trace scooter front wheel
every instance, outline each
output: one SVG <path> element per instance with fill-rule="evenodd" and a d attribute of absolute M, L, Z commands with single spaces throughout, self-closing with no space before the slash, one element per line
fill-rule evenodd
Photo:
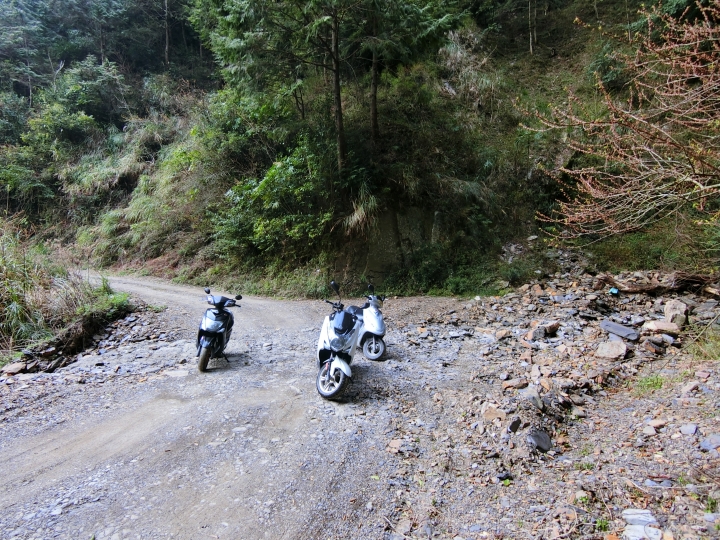
<path fill-rule="evenodd" d="M 201 372 L 205 372 L 211 355 L 211 350 L 207 347 L 202 347 L 199 355 L 198 362 L 198 370 Z"/>
<path fill-rule="evenodd" d="M 371 334 L 363 343 L 363 353 L 366 358 L 373 361 L 378 360 L 384 355 L 386 349 L 384 340 L 380 337 Z"/>
<path fill-rule="evenodd" d="M 340 396 L 345 390 L 350 380 L 341 369 L 336 369 L 334 374 L 331 376 L 330 368 L 331 362 L 326 362 L 321 367 L 318 373 L 316 381 L 316 387 L 319 394 L 326 399 L 334 399 Z"/>

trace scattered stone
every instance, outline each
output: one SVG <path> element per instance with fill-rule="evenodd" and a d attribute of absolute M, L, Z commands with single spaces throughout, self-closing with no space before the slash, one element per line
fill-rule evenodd
<path fill-rule="evenodd" d="M 644 349 L 656 355 L 661 355 L 665 353 L 665 349 L 651 340 L 645 340 L 642 345 Z"/>
<path fill-rule="evenodd" d="M 612 334 L 631 341 L 636 341 L 640 338 L 638 332 L 633 329 L 611 321 L 607 319 L 605 319 L 600 322 L 600 328 Z"/>
<path fill-rule="evenodd" d="M 3 367 L 1 371 L 5 374 L 9 376 L 16 375 L 25 371 L 27 366 L 25 362 L 16 362 L 7 365 Z"/>
<path fill-rule="evenodd" d="M 624 342 L 618 341 L 607 341 L 600 344 L 595 352 L 595 356 L 602 359 L 615 360 L 619 360 L 624 358 L 627 352 L 627 347 Z"/>
<path fill-rule="evenodd" d="M 663 540 L 663 531 L 654 528 L 641 525 L 629 525 L 623 530 L 622 537 L 623 540 Z"/>
<path fill-rule="evenodd" d="M 688 321 L 688 306 L 684 303 L 676 299 L 672 299 L 666 303 L 664 309 L 665 321 L 676 324 L 681 329 Z"/>
<path fill-rule="evenodd" d="M 502 386 L 503 391 L 511 388 L 516 389 L 527 387 L 529 383 L 527 379 L 523 378 L 517 378 L 505 381 L 503 381 Z"/>
<path fill-rule="evenodd" d="M 677 324 L 671 322 L 659 321 L 652 321 L 646 322 L 643 326 L 643 331 L 656 333 L 663 334 L 668 334 L 674 337 L 678 336 L 680 332 L 680 329 Z"/>
<path fill-rule="evenodd" d="M 552 441 L 549 435 L 545 431 L 539 430 L 531 430 L 527 436 L 527 441 L 532 449 L 536 449 L 541 452 L 546 453 L 552 449 Z"/>
<path fill-rule="evenodd" d="M 531 385 L 522 391 L 521 395 L 522 399 L 526 400 L 539 410 L 543 412 L 545 405 L 538 391 L 537 386 Z"/>
<path fill-rule="evenodd" d="M 518 417 L 514 417 L 510 422 L 508 426 L 507 427 L 507 431 L 508 433 L 512 433 L 517 432 L 520 427 L 522 423 L 521 419 Z"/>
<path fill-rule="evenodd" d="M 680 432 L 685 435 L 694 435 L 697 431 L 697 425 L 695 424 L 685 424 L 680 427 Z"/>
<path fill-rule="evenodd" d="M 700 442 L 700 448 L 704 451 L 709 451 L 718 450 L 720 447 L 720 434 L 711 434 Z"/>
<path fill-rule="evenodd" d="M 481 407 L 481 415 L 483 419 L 489 422 L 497 418 L 504 422 L 506 417 L 506 413 L 498 408 L 497 406 L 486 401 Z"/>
<path fill-rule="evenodd" d="M 508 338 L 512 335 L 511 331 L 507 329 L 500 329 L 502 330 L 498 330 L 495 334 L 495 338 L 498 340 L 502 340 Z"/>
<path fill-rule="evenodd" d="M 642 526 L 655 525 L 659 525 L 656 519 L 653 515 L 651 511 L 646 509 L 629 508 L 622 511 L 622 519 L 629 525 L 638 525 Z"/>

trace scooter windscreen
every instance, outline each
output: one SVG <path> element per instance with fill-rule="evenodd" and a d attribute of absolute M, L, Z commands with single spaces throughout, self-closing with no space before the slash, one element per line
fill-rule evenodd
<path fill-rule="evenodd" d="M 344 311 L 331 314 L 330 318 L 334 332 L 338 335 L 344 335 L 349 333 L 353 330 L 356 321 L 356 317 Z"/>

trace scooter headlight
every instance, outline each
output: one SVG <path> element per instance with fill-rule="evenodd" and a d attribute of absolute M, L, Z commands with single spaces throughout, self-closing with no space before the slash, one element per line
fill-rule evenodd
<path fill-rule="evenodd" d="M 211 332 L 216 332 L 221 330 L 223 325 L 223 321 L 214 321 L 206 319 L 204 322 L 203 326 L 203 330 L 205 330 Z"/>
<path fill-rule="evenodd" d="M 342 350 L 347 343 L 349 337 L 337 336 L 330 341 L 330 346 L 333 351 L 338 352 Z"/>

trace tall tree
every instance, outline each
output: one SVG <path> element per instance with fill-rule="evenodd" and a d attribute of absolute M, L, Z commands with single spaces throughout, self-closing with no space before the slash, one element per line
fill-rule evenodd
<path fill-rule="evenodd" d="M 333 114 L 335 122 L 337 145 L 337 165 L 340 172 L 344 169 L 347 154 L 342 109 L 342 91 L 341 71 L 344 61 L 343 33 L 344 23 L 350 11 L 358 7 L 354 0 L 238 0 L 197 0 L 193 19 L 218 59 L 229 82 L 239 85 L 254 84 L 257 89 L 283 92 L 296 85 L 308 69 L 319 69 L 332 75 Z"/>
<path fill-rule="evenodd" d="M 379 138 L 379 130 L 377 96 L 380 75 L 383 68 L 411 63 L 429 52 L 436 52 L 448 32 L 458 24 L 461 14 L 456 1 L 440 2 L 433 0 L 399 0 L 392 2 L 380 0 L 365 0 L 358 13 L 363 19 L 355 24 L 355 29 L 350 40 L 360 43 L 361 55 L 367 52 L 371 57 L 370 65 L 371 79 L 370 94 L 371 98 L 370 123 L 373 143 Z"/>

